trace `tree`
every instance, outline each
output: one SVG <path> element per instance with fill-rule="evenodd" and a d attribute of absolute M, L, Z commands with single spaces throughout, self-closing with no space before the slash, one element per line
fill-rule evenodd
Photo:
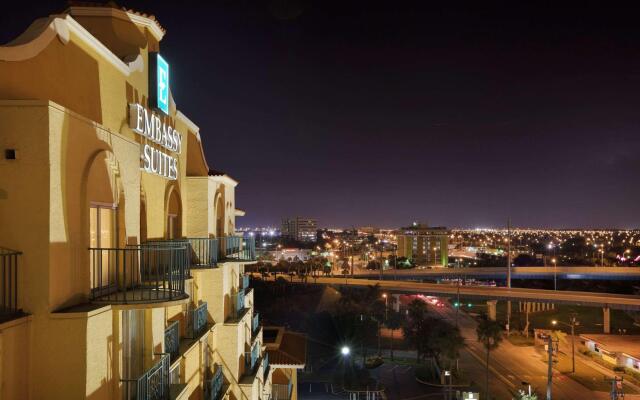
<path fill-rule="evenodd" d="M 443 362 L 445 358 L 449 365 L 448 369 L 452 369 L 453 362 L 459 357 L 459 352 L 464 346 L 464 339 L 461 335 L 459 329 L 445 320 L 438 319 L 429 322 L 430 330 L 428 339 L 429 345 L 429 353 L 433 356 L 440 367 L 444 367 Z"/>
<path fill-rule="evenodd" d="M 427 308 L 426 304 L 422 300 L 416 299 L 408 305 L 408 317 L 403 328 L 404 335 L 409 344 L 416 348 L 417 355 L 416 358 L 419 362 L 426 349 L 425 337 L 428 337 Z"/>
<path fill-rule="evenodd" d="M 391 360 L 394 360 L 393 347 L 394 331 L 400 328 L 402 324 L 403 319 L 400 313 L 392 310 L 388 312 L 388 315 L 385 324 L 387 328 L 391 330 L 390 350 Z"/>
<path fill-rule="evenodd" d="M 371 270 L 379 270 L 381 266 L 381 264 L 379 261 L 375 260 L 372 260 L 368 262 L 366 266 L 366 269 Z"/>
<path fill-rule="evenodd" d="M 526 391 L 520 389 L 516 394 L 513 400 L 538 400 L 538 398 L 536 394 L 535 393 L 529 394 L 525 392 Z"/>
<path fill-rule="evenodd" d="M 476 329 L 477 336 L 477 340 L 482 343 L 486 351 L 486 375 L 485 394 L 485 398 L 489 399 L 489 373 L 490 351 L 498 348 L 503 338 L 503 333 L 501 325 L 498 322 L 491 320 L 485 313 L 482 317 Z"/>
<path fill-rule="evenodd" d="M 288 283 L 284 277 L 280 276 L 276 278 L 275 282 L 278 289 L 280 291 L 284 294 L 288 285 Z"/>

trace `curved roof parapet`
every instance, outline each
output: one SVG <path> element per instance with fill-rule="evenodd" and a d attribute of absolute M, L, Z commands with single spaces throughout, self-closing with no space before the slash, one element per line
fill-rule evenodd
<path fill-rule="evenodd" d="M 17 38 L 6 45 L 0 46 L 0 61 L 21 61 L 33 58 L 40 54 L 56 37 L 65 45 L 70 41 L 70 31 L 81 40 L 95 49 L 97 53 L 126 76 L 141 69 L 143 60 L 139 54 L 131 62 L 126 62 L 120 59 L 81 25 L 71 16 L 67 14 L 59 14 L 37 20 L 22 34 Z"/>
<path fill-rule="evenodd" d="M 234 185 L 234 186 L 238 184 L 238 181 L 237 181 L 230 176 L 224 172 L 217 170 L 213 169 L 209 169 L 208 176 L 215 178 L 218 178 L 215 180 L 225 181 L 229 183 Z"/>
<path fill-rule="evenodd" d="M 105 3 L 86 1 L 69 1 L 69 7 L 65 12 L 70 14 L 80 16 L 108 16 L 126 21 L 131 21 L 140 26 L 148 29 L 155 39 L 159 41 L 162 39 L 166 31 L 160 24 L 154 15 L 144 13 L 118 6 L 116 2 L 110 1 Z"/>

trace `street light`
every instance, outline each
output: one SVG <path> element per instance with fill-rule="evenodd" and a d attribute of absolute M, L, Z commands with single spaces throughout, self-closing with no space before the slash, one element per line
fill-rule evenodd
<path fill-rule="evenodd" d="M 554 266 L 554 291 L 557 290 L 557 262 L 556 258 L 552 258 L 552 260 L 551 260 Z"/>
<path fill-rule="evenodd" d="M 447 399 L 451 399 L 452 391 L 452 376 L 451 371 L 447 370 L 445 371 L 444 372 L 444 376 L 447 377 L 448 377 Z"/>
<path fill-rule="evenodd" d="M 566 323 L 561 321 L 555 320 L 551 321 L 552 325 L 556 326 L 558 324 L 562 324 L 571 328 L 571 336 L 572 356 L 572 373 L 575 373 L 575 347 L 574 343 L 575 329 L 575 325 L 579 324 L 576 320 L 576 316 L 575 314 L 571 314 L 570 319 L 570 323 Z"/>
<path fill-rule="evenodd" d="M 343 346 L 340 351 L 341 351 L 341 354 L 345 357 L 349 356 L 350 352 L 350 348 L 347 346 Z"/>
<path fill-rule="evenodd" d="M 384 298 L 385 302 L 385 322 L 387 321 L 388 317 L 388 296 L 385 292 L 382 296 Z"/>

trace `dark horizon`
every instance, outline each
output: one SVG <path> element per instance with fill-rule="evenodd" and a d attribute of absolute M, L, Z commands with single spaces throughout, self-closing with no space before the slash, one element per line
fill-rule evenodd
<path fill-rule="evenodd" d="M 594 2 L 556 6 L 513 4 L 506 6 L 471 2 L 442 5 L 408 2 L 279 0 L 270 2 L 230 1 L 203 3 L 148 2 L 119 0 L 118 4 L 155 15 L 167 32 L 160 49 L 172 68 L 172 94 L 180 110 L 200 127 L 209 167 L 225 171 L 240 182 L 236 193 L 237 207 L 248 211 L 237 226 L 279 226 L 282 217 L 298 215 L 317 218 L 321 227 L 367 226 L 398 227 L 420 220 L 431 225 L 501 228 L 509 217 L 514 226 L 541 227 L 640 227 L 638 175 L 640 160 L 635 154 L 640 147 L 640 39 L 635 9 Z M 64 10 L 66 2 L 27 2 L 8 5 L 0 19 L 0 43 L 6 43 L 21 34 L 34 19 Z"/>

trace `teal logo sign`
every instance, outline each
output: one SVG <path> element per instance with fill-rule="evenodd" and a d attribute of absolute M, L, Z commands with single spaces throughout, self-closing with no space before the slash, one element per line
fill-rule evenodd
<path fill-rule="evenodd" d="M 149 56 L 150 62 L 149 75 L 150 105 L 166 114 L 170 113 L 169 112 L 169 64 L 161 57 L 159 53 L 150 53 Z"/>

